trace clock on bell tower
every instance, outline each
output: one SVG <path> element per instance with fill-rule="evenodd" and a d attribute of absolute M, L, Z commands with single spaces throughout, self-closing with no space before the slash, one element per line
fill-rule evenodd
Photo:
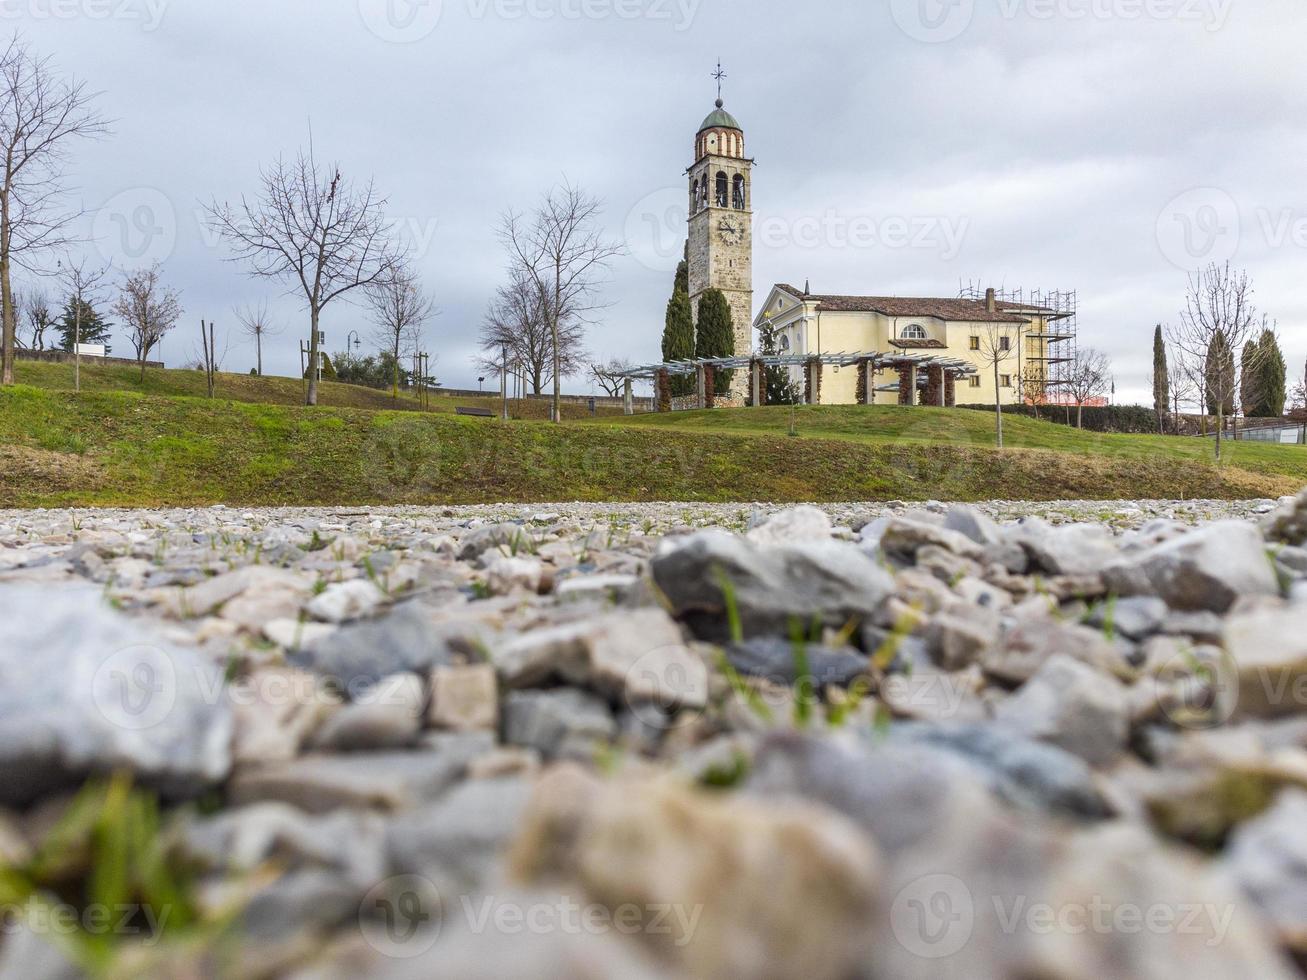
<path fill-rule="evenodd" d="M 755 162 L 746 156 L 743 130 L 718 97 L 715 110 L 705 119 L 695 139 L 695 161 L 687 172 L 690 180 L 689 223 L 689 289 L 692 311 L 697 325 L 699 305 L 703 292 L 714 288 L 722 291 L 730 305 L 735 335 L 735 355 L 746 355 L 752 353 L 752 169 Z M 748 386 L 747 371 L 736 371 L 732 383 L 733 395 L 742 398 Z"/>

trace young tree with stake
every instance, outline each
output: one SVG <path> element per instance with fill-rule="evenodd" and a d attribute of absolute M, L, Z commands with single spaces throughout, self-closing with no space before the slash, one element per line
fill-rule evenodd
<path fill-rule="evenodd" d="M 554 348 L 550 320 L 545 311 L 546 303 L 533 281 L 523 275 L 516 275 L 510 284 L 499 288 L 491 302 L 482 325 L 480 344 L 484 354 L 477 362 L 479 366 L 493 372 L 500 371 L 506 349 L 509 363 L 518 366 L 533 394 L 540 395 L 553 376 Z M 580 320 L 558 324 L 558 358 L 563 376 L 575 374 L 584 366 L 586 355 L 584 347 L 584 327 Z"/>
<path fill-rule="evenodd" d="M 1080 348 L 1072 361 L 1068 377 L 1068 389 L 1077 407 L 1076 428 L 1083 428 L 1083 408 L 1086 402 L 1106 395 L 1112 386 L 1111 363 L 1106 354 L 1091 348 Z"/>
<path fill-rule="evenodd" d="M 393 359 L 392 399 L 397 400 L 400 386 L 400 363 L 403 356 L 417 351 L 422 328 L 437 313 L 433 299 L 424 292 L 415 272 L 408 266 L 397 264 L 389 275 L 368 288 L 365 293 L 376 330 L 376 338 L 381 349 L 388 352 Z"/>
<path fill-rule="evenodd" d="M 279 334 L 281 329 L 273 325 L 269 313 L 267 301 L 262 301 L 257 305 L 245 306 L 233 311 L 243 333 L 255 342 L 256 350 L 256 375 L 261 377 L 263 373 L 262 362 L 262 346 L 264 339 Z"/>
<path fill-rule="evenodd" d="M 126 276 L 113 310 L 127 329 L 140 367 L 141 380 L 145 377 L 146 365 L 150 353 L 168 332 L 175 328 L 182 312 L 179 294 L 163 285 L 161 279 L 161 267 L 157 263 L 151 267 L 139 270 Z"/>
<path fill-rule="evenodd" d="M 1000 368 L 1013 358 L 1016 352 L 1018 333 L 1011 324 L 1001 323 L 985 323 L 979 338 L 979 346 L 976 352 L 980 363 L 991 369 L 994 387 L 994 399 L 996 422 L 996 444 L 999 449 L 1004 448 L 1004 442 L 1002 408 L 1002 387 L 1000 383 Z"/>
<path fill-rule="evenodd" d="M 624 246 L 607 241 L 598 225 L 602 203 L 573 185 L 566 183 L 548 192 L 530 215 L 508 212 L 502 220 L 500 236 L 510 256 L 514 279 L 522 278 L 535 288 L 549 331 L 553 364 L 553 395 L 551 417 L 555 423 L 561 422 L 562 335 L 565 325 L 585 323 L 602 305 L 597 297 L 610 261 L 624 253 Z"/>
<path fill-rule="evenodd" d="M 75 262 L 70 257 L 58 262 L 57 276 L 70 297 L 69 302 L 73 312 L 73 331 L 69 338 L 74 356 L 74 390 L 80 393 L 80 371 L 83 318 L 98 300 L 105 281 L 110 273 L 110 266 L 96 267 L 90 266 L 85 259 Z"/>

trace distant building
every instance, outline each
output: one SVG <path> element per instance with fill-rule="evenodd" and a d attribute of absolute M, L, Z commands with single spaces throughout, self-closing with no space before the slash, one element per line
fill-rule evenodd
<path fill-rule="evenodd" d="M 779 353 L 802 355 L 844 353 L 913 353 L 958 358 L 975 364 L 979 370 L 956 393 L 957 404 L 993 404 L 995 399 L 994 370 L 982 352 L 992 344 L 1012 352 L 999 366 L 998 389 L 1001 403 L 1015 404 L 1025 400 L 1056 402 L 1061 369 L 1074 351 L 1074 294 L 1051 294 L 1047 302 L 1023 303 L 990 290 L 981 298 L 916 298 L 817 294 L 786 284 L 776 284 L 754 322 L 754 328 L 771 327 Z M 857 372 L 826 373 L 819 392 L 821 404 L 857 404 Z M 898 375 L 888 372 L 877 380 L 874 404 L 896 404 L 899 400 Z M 794 369 L 794 381 L 800 381 L 801 369 Z"/>

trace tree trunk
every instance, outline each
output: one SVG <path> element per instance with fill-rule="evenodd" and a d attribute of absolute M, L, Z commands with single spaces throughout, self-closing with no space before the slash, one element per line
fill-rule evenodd
<path fill-rule="evenodd" d="M 257 376 L 262 377 L 261 339 L 261 332 L 256 334 L 256 368 Z"/>
<path fill-rule="evenodd" d="M 311 338 L 309 351 L 308 382 L 306 401 L 306 406 L 316 406 L 318 401 L 318 366 L 320 357 L 319 352 L 319 333 L 320 311 L 315 301 L 311 306 Z"/>
<path fill-rule="evenodd" d="M 1083 429 L 1083 401 L 1077 401 L 1077 412 L 1076 427 L 1078 430 Z"/>
<path fill-rule="evenodd" d="M 1222 445 L 1224 422 L 1223 403 L 1218 402 L 1217 407 L 1217 420 L 1215 448 L 1215 458 L 1219 462 L 1222 456 Z"/>
<path fill-rule="evenodd" d="M 75 367 L 74 374 L 75 392 L 80 392 L 80 327 L 82 307 L 82 301 L 79 294 L 75 299 L 74 363 Z"/>
<path fill-rule="evenodd" d="M 559 346 L 559 306 L 561 302 L 561 297 L 558 285 L 558 270 L 555 269 L 555 302 L 551 317 L 551 328 L 553 351 L 553 420 L 556 424 L 561 423 L 561 379 L 560 375 L 561 361 Z"/>
<path fill-rule="evenodd" d="M 999 386 L 999 374 L 998 363 L 996 359 L 993 366 L 995 389 L 996 427 L 997 439 L 997 448 L 1003 449 L 1003 425 L 1001 399 L 1001 390 Z"/>
<path fill-rule="evenodd" d="M 16 312 L 14 308 L 11 274 L 11 240 L 12 232 L 9 191 L 7 187 L 0 201 L 0 307 L 3 321 L 2 346 L 0 353 L 3 369 L 0 383 L 11 386 L 14 382 L 14 371 L 13 367 L 16 327 Z"/>

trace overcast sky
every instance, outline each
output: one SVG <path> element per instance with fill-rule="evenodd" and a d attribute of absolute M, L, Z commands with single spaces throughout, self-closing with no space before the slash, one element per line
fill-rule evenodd
<path fill-rule="evenodd" d="M 1307 9 L 1300 0 L 887 0 L 796 3 L 778 0 L 0 0 L 0 18 L 102 94 L 102 108 L 115 122 L 112 137 L 76 148 L 72 178 L 96 250 L 125 268 L 161 259 L 187 310 L 182 327 L 163 344 L 170 365 L 195 358 L 201 317 L 232 333 L 227 369 L 248 371 L 255 356 L 234 325 L 233 306 L 267 297 L 285 331 L 264 354 L 266 371 L 294 374 L 305 317 L 298 299 L 244 273 L 199 221 L 202 201 L 234 199 L 256 187 L 259 166 L 306 143 L 310 119 L 319 156 L 337 160 L 348 175 L 375 177 L 443 313 L 428 329 L 428 345 L 446 385 L 475 386 L 474 356 L 480 319 L 505 266 L 495 229 L 504 208 L 525 208 L 564 176 L 604 199 L 609 234 L 629 243 L 605 290 L 611 305 L 589 334 L 595 355 L 655 361 L 675 261 L 684 237 L 684 181 L 696 129 L 716 98 L 710 73 L 719 56 L 726 65 L 725 97 L 758 161 L 754 190 L 756 303 L 774 281 L 811 282 L 814 292 L 953 296 L 963 282 L 1079 291 L 1081 341 L 1112 355 L 1122 400 L 1146 400 L 1152 327 L 1178 318 L 1189 268 L 1230 257 L 1254 278 L 1259 308 L 1277 317 L 1294 377 L 1307 356 L 1307 62 L 1301 56 Z M 329 350 L 341 349 L 350 330 L 370 332 L 364 311 L 342 303 L 326 313 Z"/>

